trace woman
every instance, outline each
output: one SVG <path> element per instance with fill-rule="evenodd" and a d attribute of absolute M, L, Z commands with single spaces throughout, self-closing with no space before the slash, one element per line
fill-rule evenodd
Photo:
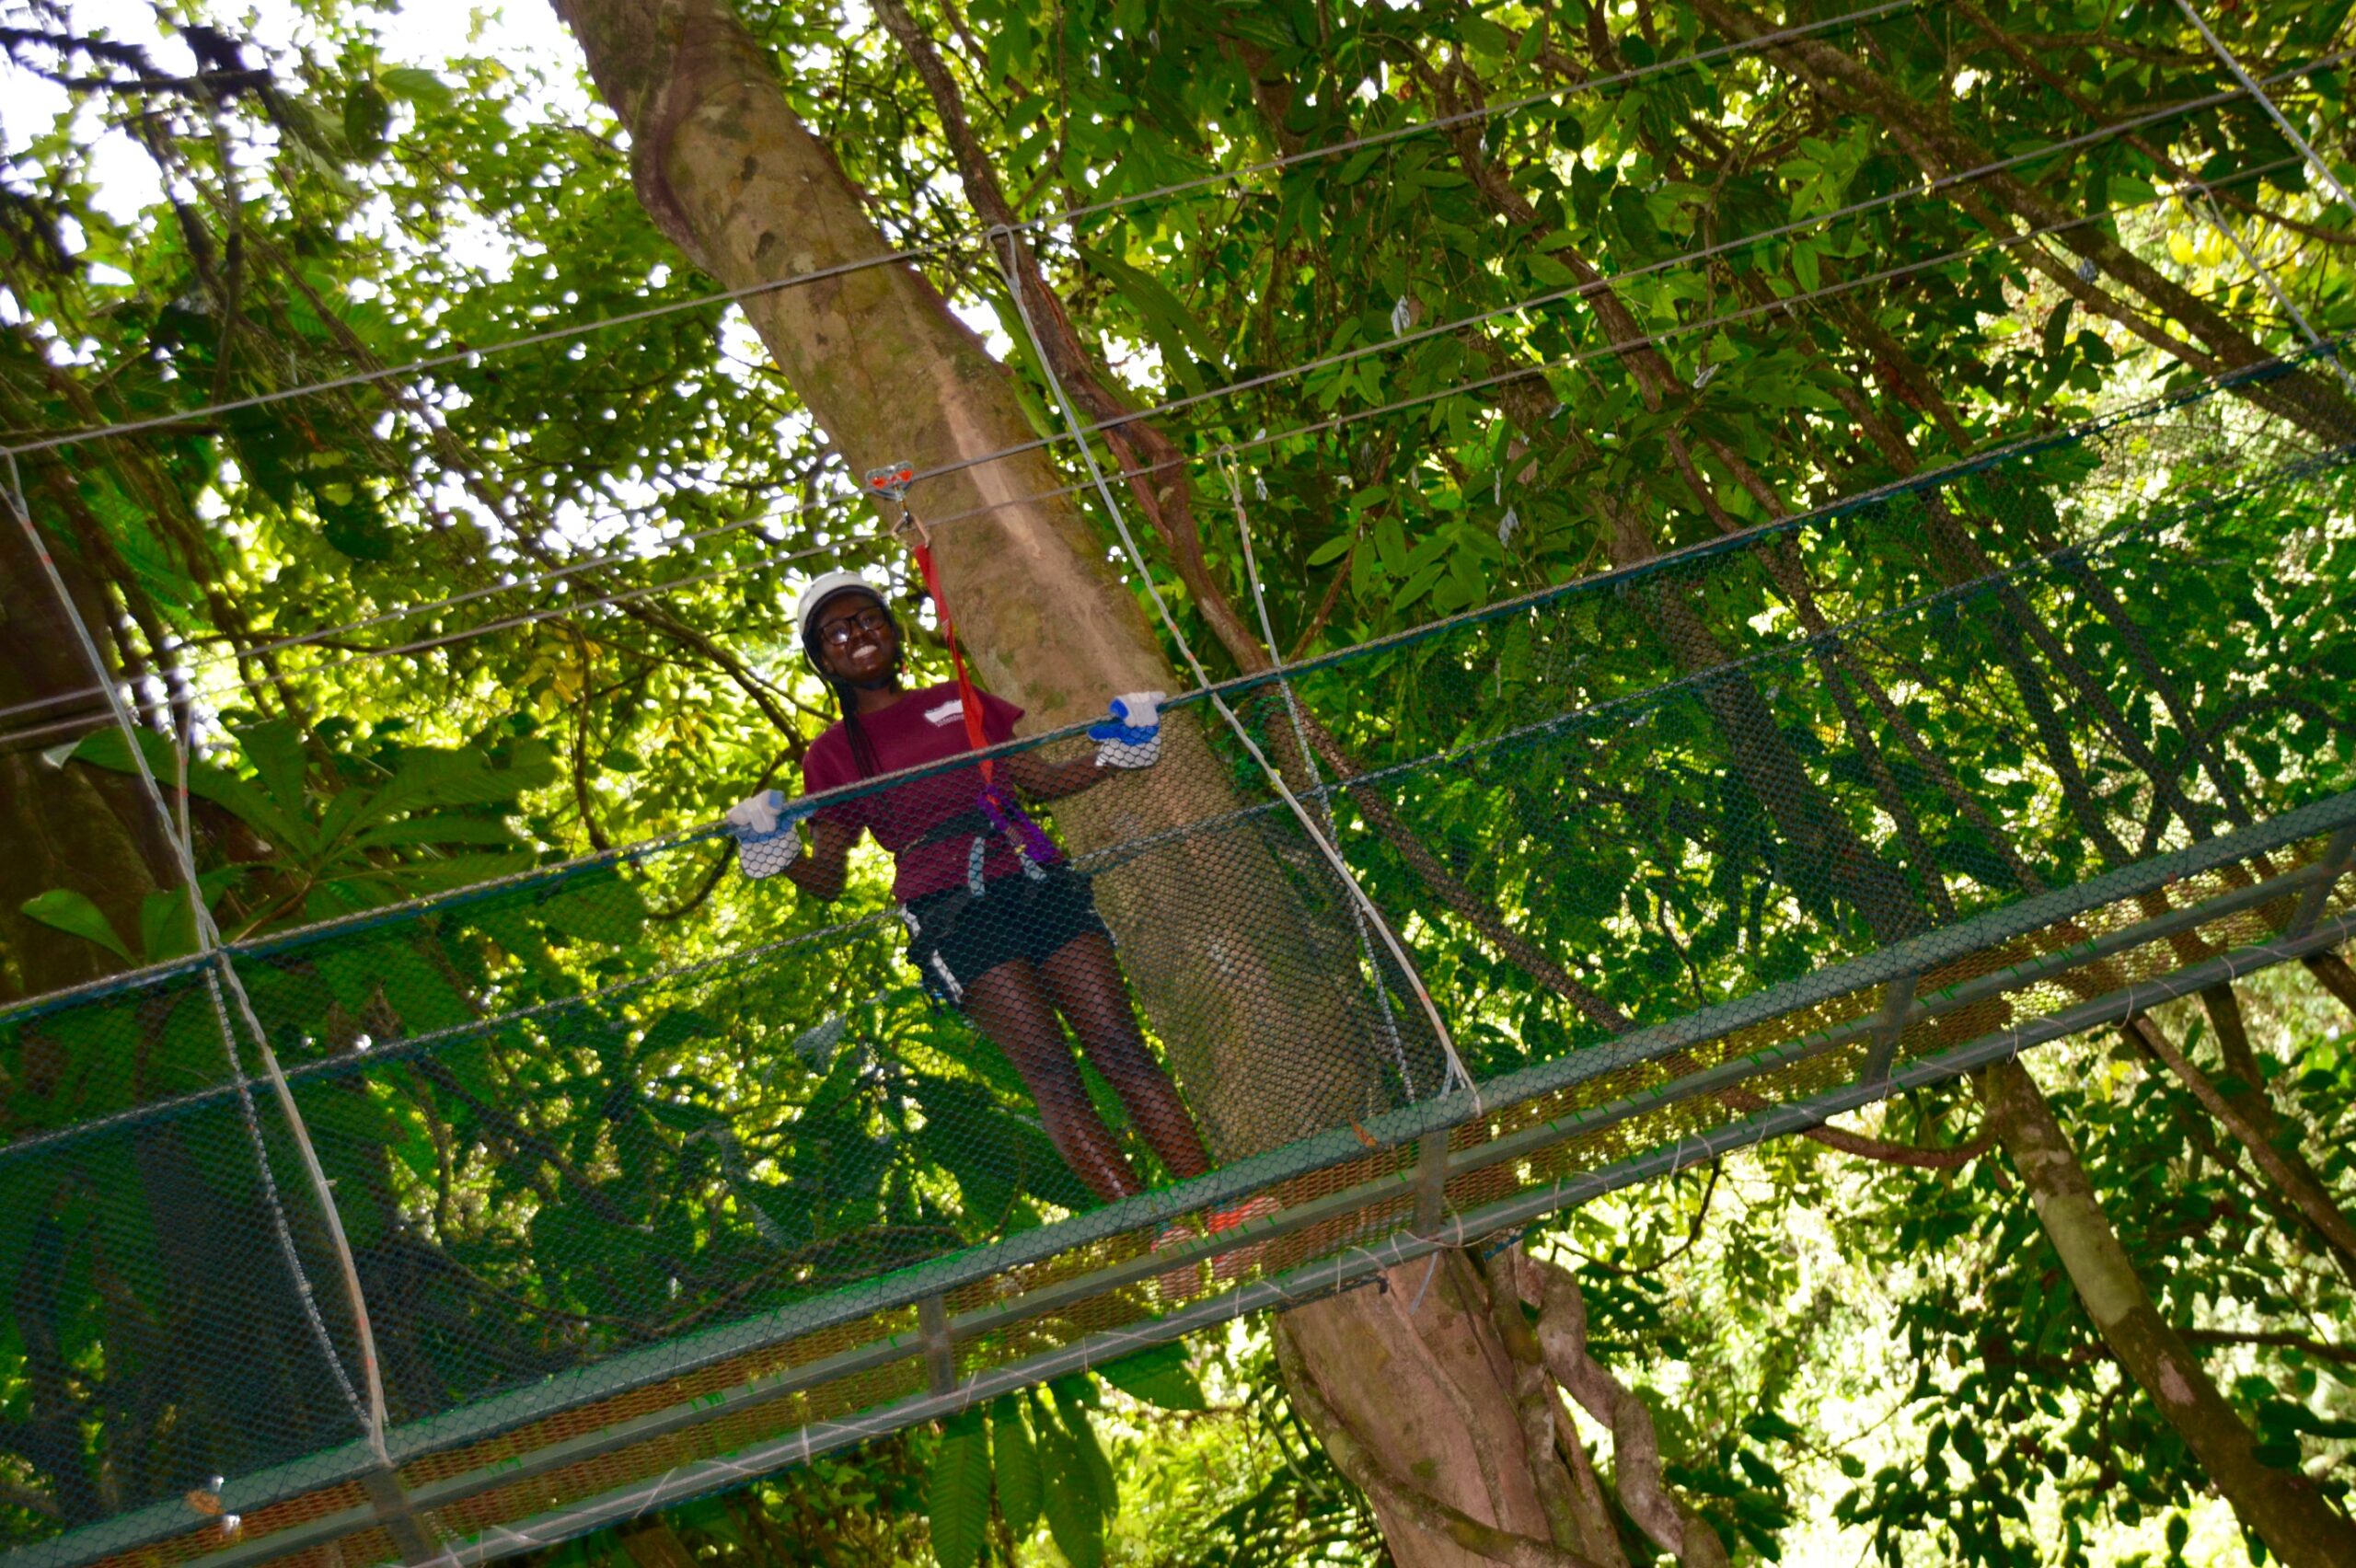
<path fill-rule="evenodd" d="M 1140 1036 L 1108 931 L 1095 911 L 1090 888 L 1005 790 L 1039 801 L 1072 795 L 1103 780 L 1106 768 L 1148 767 L 1159 756 L 1158 692 L 1115 699 L 1116 722 L 1091 728 L 1097 753 L 1057 764 L 1029 752 L 999 758 L 988 788 L 978 767 L 955 768 L 814 809 L 808 854 L 777 791 L 745 801 L 729 813 L 747 875 L 784 873 L 806 894 L 829 901 L 844 891 L 849 851 L 865 830 L 895 857 L 895 894 L 911 935 L 907 956 L 934 994 L 960 1009 L 1007 1055 L 1034 1096 L 1047 1134 L 1075 1173 L 1106 1202 L 1138 1193 L 1144 1186 L 1090 1100 L 1063 1028 L 1067 1022 L 1152 1150 L 1174 1178 L 1196 1177 L 1211 1169 L 1200 1136 L 1174 1086 Z M 805 653 L 837 696 L 843 716 L 807 750 L 804 795 L 963 755 L 976 746 L 956 684 L 902 689 L 903 646 L 896 623 L 875 588 L 851 572 L 824 575 L 804 591 L 797 611 Z M 978 730 L 982 745 L 1010 740 L 1022 709 L 984 694 Z M 1213 1216 L 1211 1228 L 1223 1229 L 1272 1205 Z"/>

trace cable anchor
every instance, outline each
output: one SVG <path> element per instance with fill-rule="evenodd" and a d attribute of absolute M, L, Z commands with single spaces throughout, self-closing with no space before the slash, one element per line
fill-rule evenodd
<path fill-rule="evenodd" d="M 907 492 L 916 478 L 913 464 L 903 460 L 869 469 L 862 476 L 863 486 L 872 497 L 897 504 L 901 516 L 891 525 L 895 536 L 905 536 L 912 528 L 926 546 L 930 544 L 930 533 L 908 507 Z"/>

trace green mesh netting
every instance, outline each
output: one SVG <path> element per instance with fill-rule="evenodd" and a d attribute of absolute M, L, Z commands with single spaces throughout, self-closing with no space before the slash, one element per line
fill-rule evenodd
<path fill-rule="evenodd" d="M 709 831 L 241 944 L 231 956 L 332 1189 L 374 1343 L 389 1470 L 368 1443 L 372 1385 L 341 1262 L 253 1038 L 206 963 L 172 965 L 1 1014 L 0 1274 L 18 1284 L 3 1357 L 33 1412 L 20 1454 L 63 1516 L 8 1562 L 483 1559 L 552 1539 L 1243 1310 L 1345 1286 L 1381 1266 L 1975 1065 L 2202 982 L 2322 949 L 2347 934 L 2337 886 L 2356 820 L 2350 454 L 2309 449 L 2235 401 L 2179 400 L 1676 559 L 1646 563 L 1224 690 L 1306 809 L 1296 814 L 1199 699 L 1174 705 L 1161 762 L 1041 811 L 1115 940 L 1127 994 L 1218 1169 L 1177 1184 L 1110 1081 L 1087 1068 L 1080 1088 L 1152 1192 L 1109 1205 L 1072 1170 L 1014 1058 L 918 983 L 876 866 L 863 863 L 846 919 L 731 872 L 711 898 L 687 898 L 732 847 Z M 1377 922 L 1409 951 L 1472 1086 L 1461 1081 Z M 1067 757 L 1091 743 L 1066 732 L 1002 748 Z M 1337 845 L 1372 914 L 1322 853 L 1303 818 Z"/>

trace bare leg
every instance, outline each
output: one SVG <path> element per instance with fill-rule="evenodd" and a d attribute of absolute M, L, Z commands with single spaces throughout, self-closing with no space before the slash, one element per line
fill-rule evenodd
<path fill-rule="evenodd" d="M 1019 957 L 992 968 L 967 986 L 962 1009 L 1013 1065 L 1035 1098 L 1046 1133 L 1075 1174 L 1107 1203 L 1142 1191 L 1142 1185 L 1090 1099 L 1054 1004 L 1033 964 Z"/>
<path fill-rule="evenodd" d="M 1211 1167 L 1197 1129 L 1172 1080 L 1141 1037 L 1112 944 L 1101 932 L 1089 932 L 1066 944 L 1038 967 L 1055 1003 L 1078 1032 L 1084 1054 L 1113 1087 L 1145 1139 L 1172 1175 L 1182 1179 L 1207 1173 Z"/>

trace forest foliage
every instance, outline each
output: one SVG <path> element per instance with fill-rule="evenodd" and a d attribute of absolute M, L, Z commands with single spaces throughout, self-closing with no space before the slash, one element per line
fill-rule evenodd
<path fill-rule="evenodd" d="M 869 8 L 744 3 L 796 110 L 868 196 L 876 222 L 987 340 L 1045 439 L 1060 427 L 959 167 L 978 148 L 1106 383 L 1190 459 L 1158 566 L 1191 640 L 1224 676 L 1243 667 L 1207 609 L 1250 605 L 1237 502 L 1253 531 L 1276 641 L 1288 661 L 1762 524 L 2307 346 L 2276 287 L 2327 337 L 2356 329 L 2355 233 L 2271 121 L 2227 82 L 2172 7 L 1969 0 L 1877 6 L 1158 5 L 1149 0 L 949 0 L 912 7 L 963 96 L 953 113 Z M 941 668 L 919 584 L 758 344 L 643 213 L 613 120 L 580 90 L 579 63 L 468 49 L 422 60 L 398 11 L 303 0 L 291 38 L 248 32 L 230 7 L 175 9 L 156 41 L 110 40 L 46 2 L 6 33 L 11 69 L 69 104 L 0 170 L 0 414 L 33 518 L 143 707 L 145 755 L 186 780 L 204 896 L 232 940 L 542 868 L 705 823 L 751 790 L 790 786 L 831 717 L 789 621 L 791 585 L 860 564 L 885 576 Z M 879 919 L 824 949 L 795 950 L 750 991 L 548 1043 L 523 1031 L 317 1102 L 374 1288 L 433 1303 L 388 1393 L 441 1409 L 454 1386 L 507 1385 L 795 1289 L 1002 1234 L 1086 1205 L 1027 1113 L 1019 1079 L 951 1017 L 927 1007 Z M 1579 1261 L 1598 1358 L 1646 1396 L 1669 1473 L 1742 1561 L 1819 1549 L 1892 1562 L 2150 1562 L 2241 1549 L 2177 1437 L 2115 1366 L 1966 1095 L 1893 1101 L 1866 1124 L 1878 1139 L 1941 1157 L 1915 1165 L 1781 1145 L 1550 1222 L 1536 1245 Z M 2016 852 L 1894 744 L 1884 774 L 1825 776 L 1883 842 L 1923 807 L 1922 862 L 1947 912 L 2003 901 L 2227 825 L 2244 803 L 2345 783 L 2354 733 L 2339 712 L 2261 730 L 2257 653 L 2346 683 L 2356 631 L 2336 614 L 2356 544 L 2343 488 L 2295 486 L 2188 523 L 2119 578 L 2125 609 L 2098 615 L 2055 572 L 2067 722 L 2100 728 L 2087 694 L 2132 686 L 2154 642 L 2198 694 L 2192 732 L 2152 703 L 2122 714 L 2085 753 L 2040 732 L 1990 682 L 1880 669 L 1887 714 L 1969 759 L 1969 790 L 2035 825 Z M 553 1555 L 734 1561 L 1380 1561 L 1365 1504 L 1287 1406 L 1265 1341 L 1247 1333 L 1011 1398 Z M 1677 744 L 1602 744 L 1575 789 L 1557 755 L 1479 789 L 1438 778 L 1403 807 L 1516 928 L 1648 1020 L 1805 971 L 1879 934 L 1831 910 L 1792 913 L 1784 824 Z M 2116 1032 L 2053 1046 L 2036 1067 L 2165 1315 L 2200 1348 L 2271 1463 L 2346 1499 L 2356 1259 L 2321 1239 L 2180 1078 Z M 234 1309 L 228 1291 L 168 1304 L 168 1238 L 109 1234 L 110 1188 L 205 1173 L 92 1169 L 72 1193 L 0 1172 L 0 1539 L 40 1539 L 341 1431 L 335 1402 L 272 1412 L 250 1452 L 207 1450 L 174 1427 L 170 1334 Z M 431 944 L 450 961 L 310 975 L 323 1055 L 791 940 L 843 917 L 744 887 L 722 845 L 674 846 L 573 892 L 488 903 Z M 1497 634 L 1457 666 L 1405 654 L 1303 686 L 1340 744 L 1369 759 L 1484 741 L 1568 704 L 1642 691 L 1678 674 L 1610 604 L 1551 636 Z M 2302 970 L 2159 1015 L 2345 1213 L 2356 1196 L 2355 1005 Z M 2356 440 L 2356 397 L 2313 362 L 2195 410 L 2180 436 L 2052 457 L 2037 478 L 2062 496 L 2101 493 L 2107 516 L 2211 494 L 2282 455 Z M 0 865 L 0 997 L 19 998 L 194 951 L 181 894 L 33 854 Z M 128 749 L 85 684 L 13 646 L 0 713 L 13 826 L 139 808 Z M 194 1009 L 136 1066 L 108 1057 L 106 1029 L 0 1035 L 0 1138 L 64 1128 L 156 1084 L 220 1082 L 217 1038 Z M 1595 1038 L 1597 1021 L 1436 917 L 1420 956 L 1481 1072 Z M 2237 6 L 2216 18 L 2345 169 L 2347 6 Z M 1900 511 L 1811 541 L 1803 561 L 1833 616 L 1954 580 Z M 1726 593 L 1729 643 L 1773 651 L 1807 631 L 1767 566 Z M 2001 565 L 2050 551 L 2085 520 L 1991 482 Z M 1812 759 L 1862 721 L 1793 652 L 1789 729 Z M 154 171 L 154 199 L 126 212 L 98 154 L 128 141 Z M 216 1216 L 215 1257 L 260 1255 L 259 1218 Z M 1414 866 L 1369 856 L 1387 906 L 1422 902 Z M 862 860 L 853 915 L 884 906 L 880 862 Z M 1780 25 L 1808 36 L 1776 54 L 1728 41 Z"/>

